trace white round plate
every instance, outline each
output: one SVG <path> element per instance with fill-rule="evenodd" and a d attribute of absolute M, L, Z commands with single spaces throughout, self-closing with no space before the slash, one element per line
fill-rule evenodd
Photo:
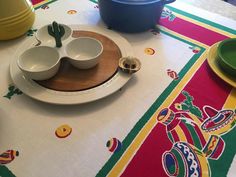
<path fill-rule="evenodd" d="M 14 84 L 25 94 L 34 99 L 44 102 L 53 104 L 68 105 L 78 104 L 85 103 L 97 100 L 107 96 L 113 93 L 118 90 L 128 82 L 132 75 L 124 73 L 120 70 L 110 79 L 106 82 L 94 88 L 82 91 L 68 92 L 57 91 L 45 88 L 30 79 L 25 77 L 21 70 L 17 67 L 17 59 L 19 55 L 27 49 L 33 47 L 38 42 L 33 38 L 29 38 L 18 48 L 15 55 L 10 64 L 10 74 Z M 87 31 L 96 32 L 105 36 L 106 36 L 115 42 L 120 49 L 122 57 L 129 56 L 133 56 L 133 51 L 131 46 L 127 40 L 122 37 L 118 34 L 110 30 L 101 28 L 94 26 L 90 26 L 81 25 L 77 26 L 72 26 L 73 30 L 80 30 Z"/>

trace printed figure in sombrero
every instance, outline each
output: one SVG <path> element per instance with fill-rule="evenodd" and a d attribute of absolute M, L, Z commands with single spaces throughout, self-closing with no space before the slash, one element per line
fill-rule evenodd
<path fill-rule="evenodd" d="M 208 159 L 216 160 L 219 159 L 225 148 L 225 143 L 221 136 L 222 135 L 229 132 L 234 128 L 236 120 L 236 113 L 232 110 L 222 110 L 218 111 L 210 106 L 204 106 L 203 110 L 207 116 L 206 118 L 200 118 L 189 111 L 184 111 L 180 110 L 177 112 L 173 112 L 170 108 L 165 108 L 160 111 L 157 117 L 157 121 L 162 124 L 166 126 L 166 130 L 168 137 L 173 144 L 172 148 L 168 151 L 164 152 L 162 157 L 162 161 L 163 167 L 167 175 L 172 176 L 211 176 L 210 167 L 208 163 Z M 197 168 L 189 168 L 194 166 Z M 189 161 L 190 157 L 193 160 Z"/>

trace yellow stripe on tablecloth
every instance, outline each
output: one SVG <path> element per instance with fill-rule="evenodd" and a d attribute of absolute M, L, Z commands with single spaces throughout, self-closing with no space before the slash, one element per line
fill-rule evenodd
<path fill-rule="evenodd" d="M 125 167 L 135 154 L 151 131 L 157 123 L 157 122 L 156 118 L 158 114 L 162 109 L 170 106 L 175 98 L 178 96 L 188 82 L 192 77 L 194 73 L 195 73 L 205 60 L 207 55 L 207 51 L 205 51 L 186 74 L 180 82 L 180 83 L 175 87 L 179 89 L 174 89 L 171 93 L 160 106 L 152 116 L 149 121 L 145 124 L 133 141 L 126 150 L 120 159 L 113 167 L 109 173 L 108 175 L 109 177 L 118 176 L 122 173 Z"/>
<path fill-rule="evenodd" d="M 183 15 L 179 14 L 175 12 L 172 13 L 177 17 L 185 20 L 200 26 L 211 30 L 212 31 L 214 31 L 218 33 L 226 36 L 230 38 L 235 38 L 236 36 L 236 35 L 233 34 L 228 32 L 215 27 L 214 27 L 202 22 L 200 22 L 189 17 L 187 17 Z"/>
<path fill-rule="evenodd" d="M 225 102 L 224 107 L 223 105 L 223 109 L 236 109 L 236 88 L 233 88 L 230 93 L 228 97 Z"/>

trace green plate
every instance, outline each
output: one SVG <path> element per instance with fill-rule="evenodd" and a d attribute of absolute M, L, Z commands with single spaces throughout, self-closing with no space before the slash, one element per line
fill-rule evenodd
<path fill-rule="evenodd" d="M 232 38 L 234 39 L 228 39 L 223 41 L 219 43 L 217 50 L 218 56 L 218 60 L 219 64 L 223 70 L 229 74 L 230 75 L 234 77 L 236 77 L 236 38 Z"/>
<path fill-rule="evenodd" d="M 233 77 L 229 75 L 223 71 L 222 70 L 217 61 L 217 48 L 219 44 L 220 43 L 217 43 L 215 44 L 209 48 L 207 58 L 208 63 L 210 67 L 216 75 L 217 75 L 223 80 L 232 86 L 236 88 L 236 78 Z"/>

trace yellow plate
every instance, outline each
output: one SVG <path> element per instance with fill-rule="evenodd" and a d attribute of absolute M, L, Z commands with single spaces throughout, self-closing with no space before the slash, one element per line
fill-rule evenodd
<path fill-rule="evenodd" d="M 217 75 L 223 80 L 229 84 L 234 87 L 236 87 L 236 78 L 234 78 L 228 75 L 222 71 L 216 60 L 217 58 L 217 48 L 219 44 L 220 43 L 215 43 L 217 44 L 212 45 L 208 52 L 208 55 L 207 60 L 210 67 L 214 72 Z"/>

